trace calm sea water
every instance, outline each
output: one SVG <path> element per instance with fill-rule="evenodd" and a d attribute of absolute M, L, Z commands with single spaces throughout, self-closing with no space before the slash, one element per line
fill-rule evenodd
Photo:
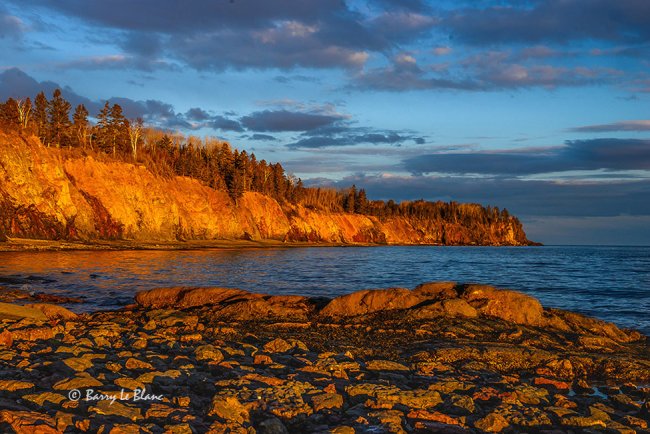
<path fill-rule="evenodd" d="M 519 290 L 539 298 L 544 305 L 576 311 L 640 330 L 650 336 L 650 247 L 621 247 L 547 246 L 543 247 L 337 247 L 178 251 L 95 251 L 20 253 L 0 252 L 0 285 L 84 298 L 84 304 L 70 306 L 73 310 L 86 311 L 119 307 L 132 302 L 136 291 L 157 287 L 183 285 L 236 287 L 266 293 L 335 296 L 366 288 L 406 287 L 411 288 L 422 282 L 445 280 L 491 284 L 500 287 Z"/>

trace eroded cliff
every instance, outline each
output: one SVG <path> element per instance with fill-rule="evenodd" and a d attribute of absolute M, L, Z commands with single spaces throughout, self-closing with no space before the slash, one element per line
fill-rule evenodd
<path fill-rule="evenodd" d="M 111 240 L 166 241 L 240 239 L 344 243 L 523 245 L 530 244 L 519 222 L 514 218 L 493 223 L 478 222 L 466 223 L 433 219 L 398 217 L 380 219 L 369 215 L 322 212 L 294 204 L 280 204 L 272 198 L 258 193 L 246 192 L 236 205 L 227 193 L 210 188 L 195 179 L 184 177 L 164 178 L 154 174 L 142 166 L 89 156 L 73 155 L 67 151 L 45 147 L 35 138 L 27 138 L 0 133 L 0 241 L 10 238 L 28 238 L 52 240 Z"/>

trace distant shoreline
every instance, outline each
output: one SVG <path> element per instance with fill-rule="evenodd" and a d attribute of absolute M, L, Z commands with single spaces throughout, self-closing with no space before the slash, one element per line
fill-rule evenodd
<path fill-rule="evenodd" d="M 190 250 L 213 249 L 233 249 L 250 248 L 254 249 L 275 248 L 324 247 L 365 247 L 398 246 L 461 247 L 528 247 L 541 246 L 541 243 L 532 243 L 528 245 L 480 245 L 476 244 L 458 245 L 428 244 L 387 244 L 365 243 L 295 242 L 285 242 L 277 240 L 209 240 L 169 241 L 141 241 L 119 240 L 106 240 L 93 242 L 26 239 L 11 238 L 4 242 L 0 242 L 0 252 L 18 252 L 57 251 L 90 251 L 99 250 L 103 251 L 146 250 Z"/>

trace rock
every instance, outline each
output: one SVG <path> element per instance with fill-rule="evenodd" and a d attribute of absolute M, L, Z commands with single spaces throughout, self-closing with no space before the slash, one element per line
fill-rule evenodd
<path fill-rule="evenodd" d="M 399 363 L 386 360 L 372 360 L 367 362 L 366 363 L 366 369 L 376 371 L 409 371 L 408 367 L 404 365 Z"/>
<path fill-rule="evenodd" d="M 50 320 L 54 320 L 58 319 L 63 320 L 78 320 L 78 315 L 63 307 L 58 305 L 43 303 L 35 303 L 33 304 L 25 305 L 31 308 L 39 310 Z"/>
<path fill-rule="evenodd" d="M 0 346 L 11 347 L 13 343 L 13 335 L 10 331 L 6 330 L 3 330 L 0 334 Z"/>
<path fill-rule="evenodd" d="M 454 317 L 459 316 L 473 318 L 478 316 L 478 311 L 466 301 L 462 299 L 454 298 L 456 299 L 447 299 L 431 304 L 416 308 L 409 312 L 409 317 L 420 319 L 430 319 L 442 316 Z"/>
<path fill-rule="evenodd" d="M 392 288 L 390 289 L 364 290 L 337 297 L 332 300 L 320 311 L 320 315 L 324 317 L 344 317 L 364 315 L 384 311 L 410 308 L 421 302 L 422 298 L 406 288 Z"/>
<path fill-rule="evenodd" d="M 264 351 L 268 353 L 285 353 L 295 349 L 299 349 L 304 351 L 308 351 L 307 346 L 303 342 L 294 339 L 287 341 L 281 338 L 277 338 L 269 342 L 264 345 Z"/>
<path fill-rule="evenodd" d="M 474 426 L 479 429 L 486 432 L 500 432 L 509 427 L 509 423 L 503 416 L 498 413 L 493 412 L 475 422 Z"/>
<path fill-rule="evenodd" d="M 180 287 L 173 287 L 171 288 L 159 288 L 138 292 L 135 297 L 135 300 L 138 305 L 149 308 L 185 308 L 206 305 L 218 304 L 235 299 L 241 299 L 262 297 L 239 289 L 210 287 L 206 288 Z"/>
<path fill-rule="evenodd" d="M 218 394 L 213 397 L 210 408 L 207 415 L 216 416 L 229 422 L 235 422 L 241 424 L 249 421 L 249 412 L 247 408 L 243 406 L 236 396 L 224 394 Z"/>
<path fill-rule="evenodd" d="M 68 398 L 61 394 L 50 392 L 44 392 L 39 394 L 33 394 L 23 395 L 23 399 L 33 402 L 42 407 L 45 402 L 50 402 L 55 404 L 59 404 L 64 401 L 68 399 Z"/>
<path fill-rule="evenodd" d="M 96 405 L 89 408 L 88 412 L 94 412 L 100 415 L 124 417 L 135 422 L 142 419 L 141 409 L 136 407 L 128 406 L 118 401 L 104 400 L 96 402 Z"/>
<path fill-rule="evenodd" d="M 314 412 L 318 412 L 324 409 L 338 409 L 342 407 L 344 402 L 342 395 L 335 393 L 323 393 L 321 394 L 315 394 L 310 396 L 311 402 L 314 409 Z"/>
<path fill-rule="evenodd" d="M 18 390 L 29 389 L 35 386 L 33 383 L 23 381 L 15 380 L 0 380 L 0 390 L 12 392 Z"/>
<path fill-rule="evenodd" d="M 41 310 L 27 306 L 21 306 L 13 304 L 0 302 L 0 319 L 21 319 L 25 318 L 32 319 L 38 321 L 44 321 L 48 319 L 47 317 Z"/>
<path fill-rule="evenodd" d="M 85 358 L 74 357 L 63 360 L 63 363 L 75 371 L 80 372 L 85 371 L 93 366 L 93 362 Z"/>
<path fill-rule="evenodd" d="M 5 423 L 11 426 L 14 432 L 20 434 L 26 434 L 30 433 L 39 434 L 55 434 L 59 433 L 53 418 L 36 412 L 22 411 L 0 410 L 0 423 Z"/>
<path fill-rule="evenodd" d="M 154 368 L 150 363 L 139 360 L 131 357 L 126 360 L 125 365 L 126 369 L 133 370 L 138 369 L 142 369 L 153 370 Z"/>
<path fill-rule="evenodd" d="M 414 288 L 413 293 L 424 300 L 440 300 L 453 299 L 458 297 L 458 294 L 456 290 L 457 282 L 427 282 L 421 284 Z"/>
<path fill-rule="evenodd" d="M 281 420 L 276 417 L 272 417 L 264 420 L 258 424 L 257 433 L 262 434 L 289 434 L 289 432 Z"/>
<path fill-rule="evenodd" d="M 223 354 L 212 345 L 203 345 L 195 348 L 195 355 L 197 360 L 202 361 L 209 361 L 217 363 L 225 359 L 224 358 Z"/>
<path fill-rule="evenodd" d="M 537 299 L 519 292 L 507 290 L 500 290 L 490 286 L 484 285 L 466 285 L 462 291 L 462 297 L 481 314 L 496 317 L 501 319 L 519 324 L 536 326 L 543 325 L 543 308 L 541 304 Z"/>
<path fill-rule="evenodd" d="M 53 390 L 62 390 L 83 389 L 103 386 L 103 383 L 92 377 L 86 372 L 82 372 L 77 374 L 77 376 L 73 378 L 61 380 L 53 385 Z"/>
<path fill-rule="evenodd" d="M 299 296 L 265 296 L 258 298 L 253 298 L 244 300 L 237 302 L 229 303 L 215 312 L 216 316 L 227 318 L 240 321 L 247 320 L 295 320 L 304 321 L 314 309 L 314 307 L 307 297 Z"/>

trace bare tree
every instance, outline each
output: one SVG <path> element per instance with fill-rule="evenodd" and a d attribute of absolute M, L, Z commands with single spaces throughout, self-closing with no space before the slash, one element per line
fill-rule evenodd
<path fill-rule="evenodd" d="M 26 129 L 28 125 L 31 112 L 32 108 L 32 104 L 30 98 L 23 100 L 21 99 L 17 101 L 17 107 L 20 126 L 24 129 Z"/>
<path fill-rule="evenodd" d="M 136 159 L 137 155 L 138 145 L 142 135 L 143 129 L 143 122 L 142 118 L 138 118 L 130 123 L 129 128 L 129 134 L 130 142 L 133 158 Z"/>

